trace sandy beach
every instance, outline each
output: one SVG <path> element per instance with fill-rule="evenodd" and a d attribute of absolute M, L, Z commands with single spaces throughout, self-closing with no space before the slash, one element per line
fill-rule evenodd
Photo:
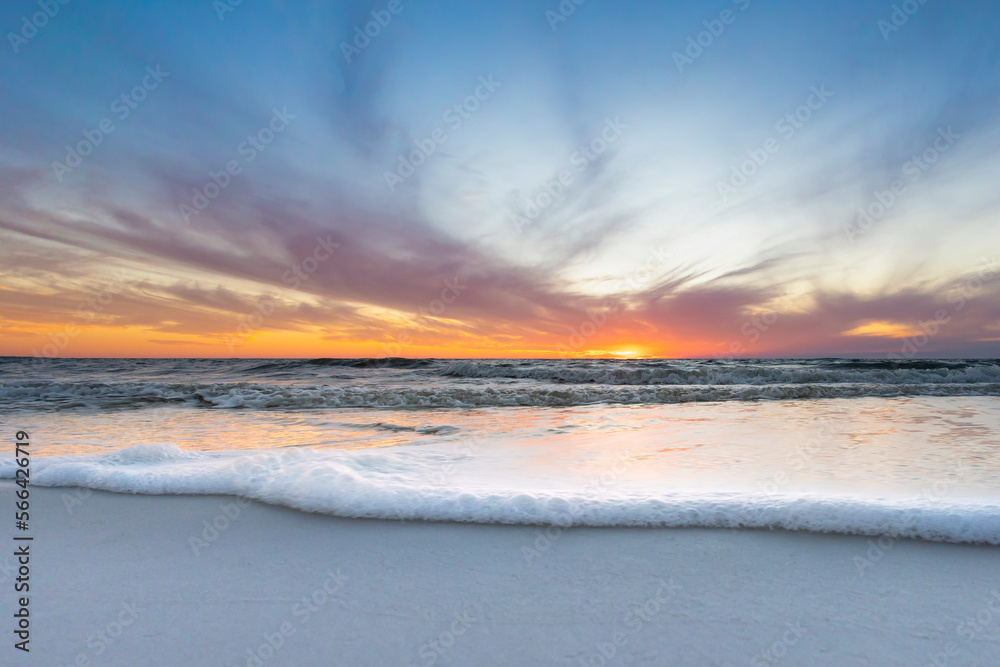
<path fill-rule="evenodd" d="M 796 665 L 984 665 L 996 660 L 1000 637 L 1000 548 L 780 531 L 602 528 L 547 529 L 535 527 L 339 519 L 220 496 L 146 496 L 39 487 L 32 488 L 31 598 L 31 655 L 4 647 L 13 664 L 98 665 L 161 665 L 467 665 L 471 664 L 658 665 Z M 0 502 L 12 506 L 14 485 L 0 482 Z M 10 555 L 2 563 L 5 589 L 15 575 Z M 4 596 L 4 614 L 13 614 L 11 595 Z"/>

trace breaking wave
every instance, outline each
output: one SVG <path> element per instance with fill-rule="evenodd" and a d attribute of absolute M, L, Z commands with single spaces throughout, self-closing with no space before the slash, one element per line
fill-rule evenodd
<path fill-rule="evenodd" d="M 221 409 L 294 410 L 331 408 L 474 408 L 497 407 L 563 407 L 596 404 L 663 404 L 697 402 L 773 400 L 862 397 L 929 396 L 1000 396 L 1000 382 L 882 383 L 849 383 L 747 384 L 725 383 L 696 385 L 644 384 L 615 385 L 609 384 L 490 385 L 394 386 L 365 385 L 351 386 L 266 384 L 254 383 L 52 382 L 9 382 L 0 386 L 0 410 L 55 411 L 77 409 L 130 409 L 175 404 L 198 408 Z"/>
<path fill-rule="evenodd" d="M 453 450 L 429 448 L 364 451 L 298 449 L 249 452 L 191 452 L 170 444 L 138 445 L 97 456 L 40 458 L 33 460 L 32 483 L 41 486 L 74 486 L 118 492 L 150 494 L 213 494 L 236 495 L 301 510 L 345 517 L 563 526 L 640 526 L 785 529 L 803 531 L 917 538 L 936 541 L 1000 544 L 1000 505 L 936 500 L 726 492 L 615 494 L 597 496 L 574 491 L 531 491 L 519 484 L 508 487 L 490 471 L 471 480 L 434 481 L 444 466 L 461 464 L 462 456 Z M 13 478 L 15 469 L 13 460 L 0 460 L 0 478 Z"/>
<path fill-rule="evenodd" d="M 507 378 L 578 384 L 592 383 L 616 385 L 745 385 L 792 384 L 889 384 L 894 385 L 1000 383 L 1000 365 L 992 361 L 971 362 L 965 361 L 818 360 L 807 362 L 760 362 L 748 363 L 655 361 L 651 362 L 554 362 L 523 365 L 490 361 L 463 361 L 451 361 L 441 372 L 446 376 L 466 378 Z"/>

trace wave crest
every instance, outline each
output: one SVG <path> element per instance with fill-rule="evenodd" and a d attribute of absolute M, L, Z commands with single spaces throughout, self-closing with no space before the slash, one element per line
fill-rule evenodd
<path fill-rule="evenodd" d="M 136 446 L 97 456 L 36 458 L 31 482 L 40 486 L 77 486 L 109 491 L 150 494 L 211 494 L 236 495 L 297 509 L 345 517 L 563 526 L 635 526 L 779 529 L 916 538 L 936 541 L 1000 544 L 1000 506 L 935 500 L 909 500 L 808 495 L 768 495 L 760 493 L 683 493 L 667 491 L 654 496 L 629 494 L 596 496 L 575 492 L 535 492 L 482 485 L 434 484 L 433 473 L 462 455 L 441 449 L 359 451 L 299 449 L 256 452 L 190 452 L 171 444 Z M 13 478 L 15 469 L 13 460 L 0 460 L 0 478 Z"/>
<path fill-rule="evenodd" d="M 167 404 L 180 404 L 198 408 L 221 409 L 292 410 L 350 408 L 466 408 L 489 407 L 565 407 L 596 404 L 662 404 L 699 402 L 773 400 L 797 400 L 827 398 L 918 396 L 1000 396 L 1000 383 L 880 384 L 851 383 L 829 384 L 603 385 L 454 385 L 411 387 L 369 385 L 353 386 L 307 386 L 249 383 L 182 383 L 17 382 L 0 385 L 0 410 L 134 409 Z"/>
<path fill-rule="evenodd" d="M 727 363 L 654 361 L 650 362 L 576 362 L 533 364 L 525 367 L 489 361 L 463 360 L 449 362 L 441 371 L 442 375 L 459 378 L 494 378 L 519 379 L 576 384 L 645 385 L 736 385 L 799 384 L 945 384 L 1000 383 L 1000 365 L 993 362 L 941 361 L 833 360 L 798 364 L 777 362 Z"/>

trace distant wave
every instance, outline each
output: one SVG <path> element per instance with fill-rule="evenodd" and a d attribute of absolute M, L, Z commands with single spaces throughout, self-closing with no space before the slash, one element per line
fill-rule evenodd
<path fill-rule="evenodd" d="M 938 541 L 1000 544 L 1000 506 L 957 501 L 750 493 L 682 493 L 665 491 L 654 496 L 627 494 L 599 496 L 574 492 L 533 492 L 505 488 L 493 477 L 490 484 L 461 485 L 432 482 L 434 472 L 455 460 L 445 451 L 428 447 L 367 451 L 297 449 L 250 452 L 202 452 L 183 450 L 172 444 L 140 445 L 97 456 L 37 458 L 32 463 L 32 483 L 41 486 L 75 486 L 119 492 L 151 494 L 218 494 L 237 495 L 291 508 L 346 517 L 564 526 L 647 526 L 729 528 L 776 528 L 802 531 L 907 537 Z M 14 462 L 8 458 L 0 460 L 0 478 L 13 478 Z"/>
<path fill-rule="evenodd" d="M 60 382 L 18 381 L 0 384 L 0 410 L 130 409 L 170 404 L 219 409 L 274 409 L 287 410 L 329 408 L 449 408 L 523 406 L 573 406 L 593 404 L 663 404 L 692 402 L 908 396 L 1000 396 L 1000 382 L 962 382 L 955 378 L 935 383 L 876 383 L 738 384 L 734 382 L 684 385 L 662 384 L 533 384 L 443 384 L 439 386 L 358 385 L 352 386 L 266 384 L 258 383 Z"/>
<path fill-rule="evenodd" d="M 593 404 L 657 404 L 699 401 L 765 400 L 884 396 L 933 396 L 1000 395 L 1000 363 L 996 360 L 861 360 L 823 359 L 799 360 L 450 360 L 390 358 L 359 359 L 252 360 L 0 359 L 0 410 L 128 409 L 175 403 L 204 408 L 294 409 L 363 407 L 386 408 L 445 408 L 523 406 L 569 406 Z"/>
<path fill-rule="evenodd" d="M 622 363 L 539 363 L 525 366 L 487 361 L 452 361 L 440 371 L 445 376 L 469 378 L 498 378 L 521 379 L 578 384 L 590 383 L 620 385 L 709 385 L 850 383 L 908 385 L 930 383 L 935 384 L 1000 383 L 1000 365 L 995 362 L 851 360 L 847 361 L 819 360 L 800 363 L 755 362 L 743 364 L 733 363 L 721 364 L 667 361 Z"/>
<path fill-rule="evenodd" d="M 248 373 L 279 370 L 285 371 L 307 367 L 336 367 L 366 369 L 391 368 L 398 369 L 411 369 L 426 368 L 435 364 L 435 360 L 388 357 L 384 358 L 367 358 L 349 359 L 323 358 L 299 360 L 276 360 L 250 367 L 243 372 Z"/>

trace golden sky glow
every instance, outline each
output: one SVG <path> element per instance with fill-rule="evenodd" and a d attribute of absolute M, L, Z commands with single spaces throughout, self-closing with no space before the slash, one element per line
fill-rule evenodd
<path fill-rule="evenodd" d="M 891 338 L 903 338 L 917 334 L 920 331 L 914 327 L 903 324 L 884 321 L 877 321 L 875 322 L 869 322 L 845 332 L 844 335 L 849 336 L 869 336 Z"/>

